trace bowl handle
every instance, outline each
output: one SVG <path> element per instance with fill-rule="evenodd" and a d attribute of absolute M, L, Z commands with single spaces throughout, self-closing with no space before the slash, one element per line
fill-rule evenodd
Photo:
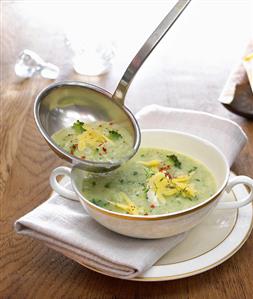
<path fill-rule="evenodd" d="M 219 202 L 216 208 L 221 209 L 239 208 L 248 204 L 253 201 L 253 180 L 250 178 L 246 176 L 237 176 L 229 181 L 225 189 L 226 192 L 230 192 L 234 186 L 238 185 L 239 184 L 243 184 L 249 187 L 250 191 L 249 195 L 244 198 L 244 199 L 233 202 Z"/>
<path fill-rule="evenodd" d="M 71 168 L 62 166 L 61 167 L 55 168 L 52 172 L 50 176 L 50 184 L 53 190 L 60 195 L 64 197 L 72 200 L 79 201 L 78 198 L 78 197 L 75 192 L 70 190 L 59 184 L 57 180 L 56 181 L 57 176 L 61 175 L 65 175 L 71 178 Z"/>

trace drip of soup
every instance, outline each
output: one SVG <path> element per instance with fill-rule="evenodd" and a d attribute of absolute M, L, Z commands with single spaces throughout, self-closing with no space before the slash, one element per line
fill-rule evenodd
<path fill-rule="evenodd" d="M 206 166 L 188 156 L 163 149 L 151 148 L 141 148 L 133 158 L 118 169 L 106 174 L 96 174 L 86 173 L 82 183 L 82 192 L 84 197 L 96 205 L 109 210 L 121 213 L 135 215 L 159 215 L 178 211 L 193 207 L 207 199 L 216 192 L 216 183 L 214 177 Z"/>
<path fill-rule="evenodd" d="M 99 122 L 85 123 L 78 120 L 70 127 L 61 129 L 51 136 L 55 143 L 69 153 L 79 158 L 87 160 L 106 162 L 118 161 L 127 157 L 132 152 L 132 138 L 128 131 L 123 127 L 113 122 Z"/>

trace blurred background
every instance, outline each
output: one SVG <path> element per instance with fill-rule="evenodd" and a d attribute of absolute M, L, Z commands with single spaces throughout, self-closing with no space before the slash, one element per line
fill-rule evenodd
<path fill-rule="evenodd" d="M 2 51 L 2 63 L 9 66 L 3 76 L 11 83 L 15 84 L 19 81 L 14 74 L 14 65 L 20 51 L 27 49 L 32 50 L 39 54 L 42 58 L 55 64 L 60 67 L 60 74 L 58 80 L 67 79 L 75 79 L 95 84 L 113 92 L 130 61 L 143 43 L 176 1 L 172 0 L 163 1 L 39 1 L 2 1 L 2 41 L 8 50 Z M 210 111 L 224 115 L 224 108 L 219 104 L 214 112 L 214 107 L 208 108 L 216 101 L 231 70 L 240 58 L 252 33 L 253 28 L 251 0 L 193 0 L 180 18 L 164 38 L 142 67 L 134 80 L 127 96 L 126 104 L 135 112 L 139 110 L 143 105 L 155 103 L 174 107 L 196 109 L 196 103 L 193 107 L 192 97 L 197 95 L 199 99 L 199 110 Z M 113 51 L 112 66 L 105 75 L 98 76 L 85 76 L 77 74 L 73 68 L 73 47 L 90 45 L 94 42 L 103 41 L 104 45 Z M 157 95 L 157 84 L 161 92 Z M 182 107 L 181 99 L 184 99 Z"/>

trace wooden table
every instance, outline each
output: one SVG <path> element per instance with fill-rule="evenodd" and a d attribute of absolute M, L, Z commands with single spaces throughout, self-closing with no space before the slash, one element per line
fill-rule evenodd
<path fill-rule="evenodd" d="M 81 5 L 56 2 L 22 1 L 2 1 L 1 75 L 1 177 L 0 181 L 1 197 L 1 275 L 0 298 L 172 298 L 252 298 L 253 284 L 253 239 L 252 235 L 238 253 L 218 267 L 205 273 L 188 278 L 175 281 L 151 283 L 131 282 L 110 278 L 91 271 L 46 247 L 39 242 L 16 234 L 13 229 L 14 221 L 46 200 L 50 193 L 48 178 L 52 169 L 62 163 L 48 147 L 36 129 L 33 117 L 33 104 L 36 94 L 44 87 L 53 82 L 38 77 L 22 81 L 14 75 L 14 64 L 19 52 L 25 48 L 36 51 L 45 59 L 59 65 L 61 71 L 59 79 L 76 79 L 94 83 L 112 92 L 131 58 L 171 5 L 168 1 L 124 2 L 85 2 Z M 135 112 L 145 105 L 153 103 L 174 107 L 201 110 L 227 117 L 239 123 L 248 135 L 249 142 L 234 163 L 233 171 L 253 177 L 253 123 L 230 113 L 217 102 L 217 98 L 233 65 L 240 56 L 249 37 L 250 29 L 250 16 L 249 1 L 207 1 L 193 1 L 187 10 L 164 39 L 137 75 L 127 97 L 127 105 Z M 108 38 L 116 41 L 117 51 L 113 67 L 108 75 L 96 79 L 77 75 L 72 68 L 70 58 L 70 51 L 65 43 L 63 27 L 72 23 L 71 15 L 75 15 L 73 9 L 84 12 L 84 17 L 91 16 L 88 28 L 79 27 L 80 37 L 84 36 L 85 30 L 93 30 L 99 23 L 101 28 L 107 28 Z"/>

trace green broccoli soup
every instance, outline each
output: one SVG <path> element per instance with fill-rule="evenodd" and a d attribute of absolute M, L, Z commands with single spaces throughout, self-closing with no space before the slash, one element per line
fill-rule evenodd
<path fill-rule="evenodd" d="M 105 174 L 96 174 L 86 173 L 82 183 L 82 192 L 84 197 L 96 205 L 109 210 L 121 213 L 135 215 L 159 215 L 186 209 L 198 204 L 210 197 L 216 192 L 216 183 L 214 178 L 205 165 L 189 157 L 182 154 L 163 149 L 151 148 L 141 148 L 132 159 L 116 170 Z"/>
<path fill-rule="evenodd" d="M 96 161 L 107 162 L 120 160 L 126 157 L 131 153 L 133 144 L 131 136 L 127 130 L 118 124 L 111 122 L 99 122 L 85 123 L 78 120 L 70 127 L 61 129 L 51 136 L 55 143 L 69 153 L 79 158 L 87 160 Z"/>

